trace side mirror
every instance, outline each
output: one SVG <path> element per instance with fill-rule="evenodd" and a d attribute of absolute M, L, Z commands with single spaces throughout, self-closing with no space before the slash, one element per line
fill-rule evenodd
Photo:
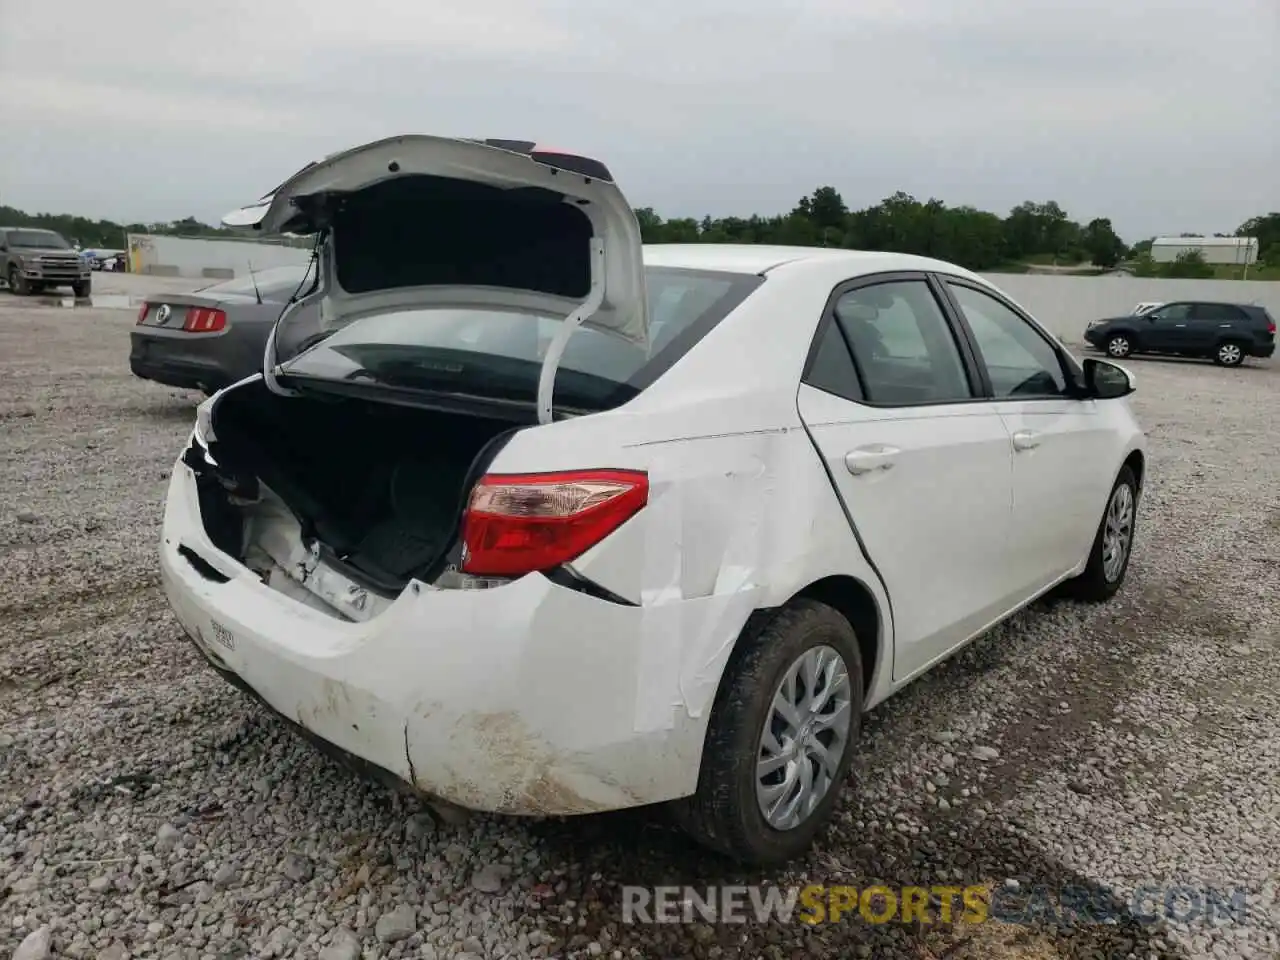
<path fill-rule="evenodd" d="M 1118 365 L 1105 360 L 1088 358 L 1083 361 L 1083 368 L 1086 396 L 1093 399 L 1117 399 L 1132 394 L 1136 389 L 1135 379 L 1129 371 Z"/>

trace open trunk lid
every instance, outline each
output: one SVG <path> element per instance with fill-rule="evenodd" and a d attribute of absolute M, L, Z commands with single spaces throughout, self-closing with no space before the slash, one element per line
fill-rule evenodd
<path fill-rule="evenodd" d="M 564 342 L 579 323 L 642 345 L 648 336 L 641 235 L 634 213 L 603 163 L 523 141 L 458 139 L 408 134 L 355 147 L 305 167 L 257 203 L 226 215 L 223 224 L 270 233 L 315 233 L 319 239 L 320 283 L 306 301 L 318 300 L 321 323 L 328 330 L 374 314 L 435 308 L 507 311 L 568 321 L 547 350 L 545 373 L 553 376 Z M 268 383 L 274 383 L 274 333 L 263 366 Z M 280 326 L 305 312 L 290 308 L 282 315 Z"/>

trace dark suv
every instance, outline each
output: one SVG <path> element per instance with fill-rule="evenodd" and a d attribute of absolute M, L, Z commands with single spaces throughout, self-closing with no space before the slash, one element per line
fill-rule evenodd
<path fill-rule="evenodd" d="M 1173 301 L 1143 314 L 1092 321 L 1084 335 L 1086 342 L 1119 360 L 1136 353 L 1152 353 L 1211 358 L 1221 366 L 1238 366 L 1246 357 L 1269 358 L 1275 351 L 1276 323 L 1265 308 L 1259 305 L 1198 301 Z"/>

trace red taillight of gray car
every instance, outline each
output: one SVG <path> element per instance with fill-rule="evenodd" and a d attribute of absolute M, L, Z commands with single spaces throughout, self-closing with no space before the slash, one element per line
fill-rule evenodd
<path fill-rule="evenodd" d="M 461 569 L 468 574 L 488 576 L 518 576 L 533 572 L 550 570 L 579 556 L 608 536 L 645 506 L 648 499 L 648 478 L 645 472 L 608 469 L 532 474 L 493 474 L 483 477 L 472 491 L 462 522 L 464 550 Z"/>
<path fill-rule="evenodd" d="M 140 307 L 137 317 L 137 323 L 142 324 L 145 320 L 151 308 L 151 303 L 144 302 Z"/>
<path fill-rule="evenodd" d="M 201 333 L 219 332 L 226 327 L 226 314 L 222 310 L 210 308 L 189 308 L 186 313 L 183 328 L 186 332 Z"/>

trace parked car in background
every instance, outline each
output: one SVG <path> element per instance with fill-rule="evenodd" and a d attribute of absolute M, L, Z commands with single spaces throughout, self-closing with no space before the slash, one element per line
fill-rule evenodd
<path fill-rule="evenodd" d="M 1164 354 L 1208 358 L 1223 366 L 1239 366 L 1246 357 L 1269 358 L 1275 353 L 1276 324 L 1266 308 L 1255 304 L 1239 304 L 1205 301 L 1177 301 L 1161 304 L 1145 313 L 1093 321 L 1085 331 L 1084 338 L 1089 344 L 1116 359 L 1123 359 L 1137 353 Z"/>
<path fill-rule="evenodd" d="M 91 295 L 92 281 L 90 264 L 66 239 L 54 231 L 22 227 L 0 227 L 0 274 L 13 294 L 22 296 L 61 286 L 70 288 L 76 297 L 83 298 Z"/>
<path fill-rule="evenodd" d="M 287 359 L 269 343 L 259 375 L 200 404 L 194 429 L 171 474 L 160 547 L 163 584 L 179 622 L 215 670 L 356 766 L 445 804 L 511 815 L 572 815 L 670 801 L 678 822 L 699 842 L 747 862 L 774 863 L 801 854 L 830 817 L 856 751 L 862 713 L 1057 585 L 1093 602 L 1111 598 L 1125 579 L 1145 467 L 1143 436 L 1128 405 L 1132 376 L 1107 360 L 1078 361 L 1022 309 L 980 276 L 950 263 L 903 254 L 770 246 L 642 245 L 634 213 L 603 163 L 522 143 L 405 135 L 346 151 L 303 170 L 233 222 L 271 233 L 325 229 L 316 288 L 283 315 L 276 336 L 314 327 L 313 304 L 323 303 L 329 334 Z"/>
<path fill-rule="evenodd" d="M 82 251 L 82 255 L 88 259 L 92 270 L 97 271 L 110 270 L 117 261 L 122 261 L 125 256 L 125 251 L 121 250 L 97 249 Z"/>
<path fill-rule="evenodd" d="M 130 367 L 136 376 L 171 386 L 200 390 L 208 394 L 260 371 L 267 337 L 289 299 L 303 287 L 310 266 L 284 266 L 206 287 L 189 294 L 171 294 L 146 301 L 139 309 L 137 324 L 131 334 Z"/>

